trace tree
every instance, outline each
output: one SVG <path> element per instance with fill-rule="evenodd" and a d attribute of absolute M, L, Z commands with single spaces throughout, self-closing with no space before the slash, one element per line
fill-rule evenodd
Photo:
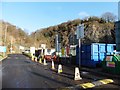
<path fill-rule="evenodd" d="M 107 13 L 102 14 L 101 18 L 105 20 L 107 22 L 114 22 L 116 18 L 116 17 L 113 13 L 109 12 L 105 12 Z"/>

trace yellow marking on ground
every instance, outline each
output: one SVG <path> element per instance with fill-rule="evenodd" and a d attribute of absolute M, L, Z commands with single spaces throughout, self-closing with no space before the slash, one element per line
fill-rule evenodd
<path fill-rule="evenodd" d="M 99 80 L 99 82 L 103 82 L 101 83 L 106 84 L 114 82 L 112 79 L 106 79 L 102 80 Z"/>
<path fill-rule="evenodd" d="M 66 88 L 72 88 L 81 87 L 85 89 L 90 88 L 97 87 L 95 86 L 100 86 L 106 84 L 115 82 L 111 79 L 102 79 L 104 80 L 99 80 L 94 82 L 88 83 L 90 82 L 86 83 L 80 84 L 74 86 L 68 87 Z"/>
<path fill-rule="evenodd" d="M 91 83 L 87 83 L 83 84 L 80 84 L 80 87 L 81 85 L 84 89 L 88 88 L 92 88 L 96 86 L 95 85 Z"/>

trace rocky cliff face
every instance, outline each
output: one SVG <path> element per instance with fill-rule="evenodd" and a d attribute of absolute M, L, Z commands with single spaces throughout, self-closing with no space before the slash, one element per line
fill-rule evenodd
<path fill-rule="evenodd" d="M 103 20 L 99 18 L 90 18 L 86 20 L 75 19 L 77 20 L 75 20 L 66 22 L 56 26 L 52 26 L 47 28 L 45 28 L 41 30 L 36 31 L 36 36 L 37 42 L 38 44 L 42 43 L 46 43 L 48 47 L 55 47 L 55 34 L 58 33 L 61 37 L 61 42 L 62 46 L 64 46 L 68 44 L 69 44 L 69 37 L 70 35 L 74 35 L 76 30 L 76 26 L 80 24 L 80 23 L 84 23 L 85 29 L 85 36 L 82 40 L 82 43 L 87 44 L 94 43 L 92 42 L 97 43 L 115 43 L 115 36 L 114 23 L 110 22 L 106 22 Z M 31 36 L 34 36 L 35 35 L 33 32 Z"/>

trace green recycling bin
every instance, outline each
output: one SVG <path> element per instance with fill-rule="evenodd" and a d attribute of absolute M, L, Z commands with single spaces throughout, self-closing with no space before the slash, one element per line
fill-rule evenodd
<path fill-rule="evenodd" d="M 103 71 L 114 74 L 120 74 L 120 55 L 107 55 L 102 62 L 102 65 Z"/>

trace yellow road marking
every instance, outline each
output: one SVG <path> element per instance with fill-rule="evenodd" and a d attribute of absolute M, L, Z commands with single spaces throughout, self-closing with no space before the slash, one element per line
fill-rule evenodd
<path fill-rule="evenodd" d="M 86 89 L 86 88 L 90 88 L 95 87 L 95 85 L 91 83 L 87 83 L 83 84 L 80 84 L 80 86 L 81 86 Z"/>
<path fill-rule="evenodd" d="M 106 84 L 114 82 L 112 79 L 106 79 L 102 80 L 99 80 L 99 82 L 103 82 L 101 83 Z"/>
<path fill-rule="evenodd" d="M 94 82 L 88 83 L 90 82 L 86 83 L 80 84 L 74 86 L 68 87 L 66 88 L 76 88 L 81 87 L 85 89 L 90 88 L 97 87 L 95 86 L 100 86 L 106 84 L 115 82 L 111 79 L 102 79 L 104 80 L 99 80 Z"/>

